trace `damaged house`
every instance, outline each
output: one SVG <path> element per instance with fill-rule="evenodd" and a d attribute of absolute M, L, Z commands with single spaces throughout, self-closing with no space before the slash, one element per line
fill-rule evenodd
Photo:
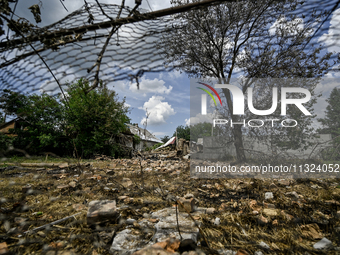
<path fill-rule="evenodd" d="M 153 135 L 147 130 L 139 127 L 137 123 L 135 124 L 126 124 L 128 128 L 128 130 L 122 134 L 120 135 L 118 143 L 123 144 L 127 147 L 140 151 L 146 148 L 154 146 L 155 144 L 162 143 L 162 141 Z M 140 138 L 140 142 L 138 143 L 134 143 L 134 137 L 135 135 L 139 137 Z"/>

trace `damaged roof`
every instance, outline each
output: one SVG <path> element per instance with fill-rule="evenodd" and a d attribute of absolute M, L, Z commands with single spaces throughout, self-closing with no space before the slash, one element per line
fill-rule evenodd
<path fill-rule="evenodd" d="M 132 134 L 137 135 L 143 140 L 155 142 L 160 143 L 162 143 L 162 141 L 153 135 L 147 130 L 138 126 L 138 124 L 126 124 L 129 128 Z"/>

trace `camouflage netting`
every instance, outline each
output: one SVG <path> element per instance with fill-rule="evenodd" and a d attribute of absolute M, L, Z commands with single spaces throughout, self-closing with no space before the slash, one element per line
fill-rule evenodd
<path fill-rule="evenodd" d="M 163 59 L 159 51 L 154 44 L 159 41 L 161 34 L 168 29 L 167 24 L 172 18 L 160 18 L 142 21 L 136 23 L 113 26 L 109 25 L 110 17 L 116 18 L 121 10 L 120 18 L 127 18 L 132 9 L 126 7 L 122 8 L 117 5 L 101 4 L 102 9 L 107 16 L 105 16 L 97 4 L 90 4 L 74 12 L 58 22 L 43 28 L 34 30 L 34 34 L 27 35 L 27 41 L 32 41 L 32 45 L 45 61 L 61 84 L 71 82 L 80 77 L 85 77 L 91 81 L 98 77 L 106 82 L 139 77 L 145 72 L 152 72 L 170 70 L 163 65 Z M 2 54 L 0 76 L 0 89 L 7 88 L 30 92 L 35 91 L 54 91 L 58 89 L 55 81 L 39 57 L 25 40 L 17 39 L 8 43 L 2 42 L 0 50 Z M 108 43 L 99 68 L 98 58 L 111 31 L 114 32 Z M 139 11 L 132 14 L 139 15 Z"/>
<path fill-rule="evenodd" d="M 32 33 L 26 34 L 24 39 L 20 33 L 9 39 L 4 38 L 0 43 L 0 50 L 2 57 L 0 61 L 0 90 L 7 88 L 14 90 L 30 92 L 47 91 L 54 93 L 60 92 L 55 80 L 37 53 L 39 53 L 61 84 L 65 84 L 81 77 L 85 77 L 96 85 L 100 79 L 108 83 L 119 80 L 127 79 L 138 82 L 138 78 L 146 72 L 156 72 L 170 70 L 174 67 L 164 65 L 163 47 L 160 43 L 162 36 L 167 35 L 177 21 L 167 13 L 159 15 L 149 14 L 126 7 L 122 8 L 118 5 L 106 4 L 88 4 L 67 16 L 58 22 L 43 28 L 35 28 Z M 299 16 L 304 15 L 308 17 L 314 11 L 318 12 L 329 11 L 328 16 L 321 20 L 315 20 L 315 38 L 326 32 L 331 16 L 339 5 L 339 1 L 332 0 L 327 2 L 319 1 L 309 1 L 301 6 L 295 13 Z M 333 29 L 333 40 L 325 37 L 323 41 L 317 41 L 321 44 L 325 42 L 324 47 L 328 47 L 337 43 L 334 32 L 338 24 L 331 24 Z M 229 1 L 210 1 L 212 3 Z M 29 43 L 35 48 L 36 53 L 32 48 Z"/>

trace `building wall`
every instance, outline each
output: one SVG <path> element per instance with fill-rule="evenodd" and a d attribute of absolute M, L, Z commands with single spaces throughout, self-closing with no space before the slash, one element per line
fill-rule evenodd
<path fill-rule="evenodd" d="M 265 139 L 262 141 L 257 140 L 246 137 L 243 138 L 244 145 L 246 157 L 253 157 L 257 155 L 263 154 L 270 155 L 280 155 L 288 157 L 303 159 L 308 158 L 311 154 L 311 158 L 318 158 L 318 152 L 326 147 L 330 146 L 331 136 L 330 134 L 321 134 L 318 138 L 314 139 L 310 139 L 309 141 L 319 145 L 314 149 L 314 146 L 311 146 L 304 150 L 291 150 L 283 151 L 278 148 L 274 148 L 269 145 L 269 139 Z M 233 143 L 226 143 L 227 139 L 223 139 L 223 137 L 220 136 L 216 137 L 203 137 L 203 153 L 198 153 L 197 157 L 201 159 L 207 159 L 216 160 L 225 158 L 227 156 L 236 157 L 236 152 L 235 147 Z"/>
<path fill-rule="evenodd" d="M 6 125 L 0 129 L 0 133 L 9 134 L 9 130 L 12 129 L 14 129 L 15 125 L 15 122 L 10 122 L 12 123 L 8 123 L 8 125 Z"/>

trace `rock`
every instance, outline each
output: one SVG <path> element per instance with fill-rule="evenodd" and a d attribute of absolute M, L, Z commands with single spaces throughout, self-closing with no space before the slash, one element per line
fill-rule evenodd
<path fill-rule="evenodd" d="M 166 208 L 153 213 L 150 217 L 159 219 L 159 222 L 153 226 L 156 228 L 156 232 L 154 236 L 154 241 L 161 241 L 167 238 L 172 234 L 178 239 L 180 238 L 177 230 L 177 226 L 176 213 L 174 208 Z M 194 222 L 188 217 L 187 213 L 178 213 L 178 220 L 181 232 L 182 238 L 185 239 L 193 239 L 196 243 L 199 231 Z"/>
<path fill-rule="evenodd" d="M 264 242 L 262 240 L 259 244 L 262 248 L 266 249 L 270 249 L 270 246 Z"/>
<path fill-rule="evenodd" d="M 129 254 L 131 254 L 126 252 L 131 252 L 131 253 L 137 250 L 137 247 L 141 247 L 143 245 L 143 241 L 139 235 L 131 232 L 133 231 L 129 229 L 126 229 L 116 234 L 111 246 L 110 251 L 110 253 L 120 252 L 122 253 Z M 149 254 L 147 253 L 137 253 L 140 254 Z M 156 253 L 149 253 L 152 254 L 158 254 Z"/>
<path fill-rule="evenodd" d="M 259 215 L 258 222 L 260 225 L 267 224 L 268 223 L 268 219 L 261 215 L 260 217 Z"/>
<path fill-rule="evenodd" d="M 88 206 L 90 206 L 89 207 L 87 215 L 87 223 L 90 227 L 91 226 L 95 224 L 98 224 L 109 221 L 112 222 L 116 222 L 119 216 L 119 212 L 117 210 L 116 206 L 116 202 L 115 200 L 109 201 L 111 200 L 94 200 L 96 201 L 91 201 Z"/>
<path fill-rule="evenodd" d="M 68 185 L 59 185 L 58 184 L 57 189 L 61 189 L 59 190 L 64 191 L 68 190 L 70 186 Z"/>
<path fill-rule="evenodd" d="M 220 218 L 217 217 L 216 219 L 215 217 L 214 224 L 218 226 L 219 224 L 220 226 Z"/>
<path fill-rule="evenodd" d="M 282 210 L 281 213 L 286 219 L 288 221 L 290 221 L 294 219 L 295 218 L 291 215 Z"/>
<path fill-rule="evenodd" d="M 319 233 L 320 231 L 320 230 L 318 225 L 314 223 L 315 224 L 302 225 L 301 227 L 302 235 L 305 237 L 315 239 L 320 239 L 324 237 Z"/>
<path fill-rule="evenodd" d="M 240 251 L 239 249 L 235 255 L 248 255 L 250 254 L 246 251 L 242 249 L 240 249 Z"/>
<path fill-rule="evenodd" d="M 179 249 L 180 245 L 180 240 L 172 238 L 169 238 L 161 242 L 154 244 L 153 247 L 158 246 L 159 246 L 165 250 L 169 252 L 175 252 Z"/>
<path fill-rule="evenodd" d="M 126 188 L 132 185 L 133 184 L 131 180 L 129 179 L 131 178 L 124 178 L 123 177 L 122 182 L 121 184 Z"/>
<path fill-rule="evenodd" d="M 133 225 L 136 221 L 135 219 L 128 219 L 124 222 L 129 225 Z"/>
<path fill-rule="evenodd" d="M 75 188 L 77 184 L 76 183 L 75 181 L 71 181 L 69 184 L 70 187 Z"/>
<path fill-rule="evenodd" d="M 27 194 L 29 190 L 32 190 L 32 186 L 29 184 L 28 184 L 22 187 L 22 193 L 26 194 L 26 192 Z"/>
<path fill-rule="evenodd" d="M 279 181 L 278 179 L 278 184 L 282 185 L 283 186 L 289 186 L 290 185 L 290 181 L 286 179 L 280 179 Z"/>
<path fill-rule="evenodd" d="M 266 192 L 265 195 L 265 200 L 269 199 L 273 199 L 274 197 L 272 192 Z"/>
<path fill-rule="evenodd" d="M 296 191 L 292 191 L 294 192 L 289 192 L 285 193 L 285 195 L 293 197 L 297 199 L 299 199 L 300 198 Z"/>
<path fill-rule="evenodd" d="M 277 216 L 278 214 L 277 210 L 273 209 L 269 209 L 265 208 L 264 210 L 263 208 L 263 213 L 268 216 Z"/>
<path fill-rule="evenodd" d="M 2 242 L 4 243 L 0 243 L 0 254 L 9 254 L 9 252 L 8 247 L 6 242 Z"/>
<path fill-rule="evenodd" d="M 178 204 L 179 211 L 182 212 L 186 212 L 186 210 L 190 212 L 194 212 L 195 208 L 195 199 L 193 198 L 188 199 L 182 198 L 181 197 L 179 201 L 183 204 L 183 206 L 180 204 Z M 184 206 L 184 209 L 183 207 Z"/>
<path fill-rule="evenodd" d="M 207 208 L 206 210 L 206 214 L 211 214 L 215 213 L 216 209 L 214 208 Z"/>
<path fill-rule="evenodd" d="M 194 195 L 189 193 L 185 195 L 184 198 L 187 199 L 194 198 Z"/>
<path fill-rule="evenodd" d="M 329 249 L 333 247 L 332 242 L 326 238 L 322 238 L 321 240 L 313 245 L 313 248 L 316 249 L 322 250 Z"/>

